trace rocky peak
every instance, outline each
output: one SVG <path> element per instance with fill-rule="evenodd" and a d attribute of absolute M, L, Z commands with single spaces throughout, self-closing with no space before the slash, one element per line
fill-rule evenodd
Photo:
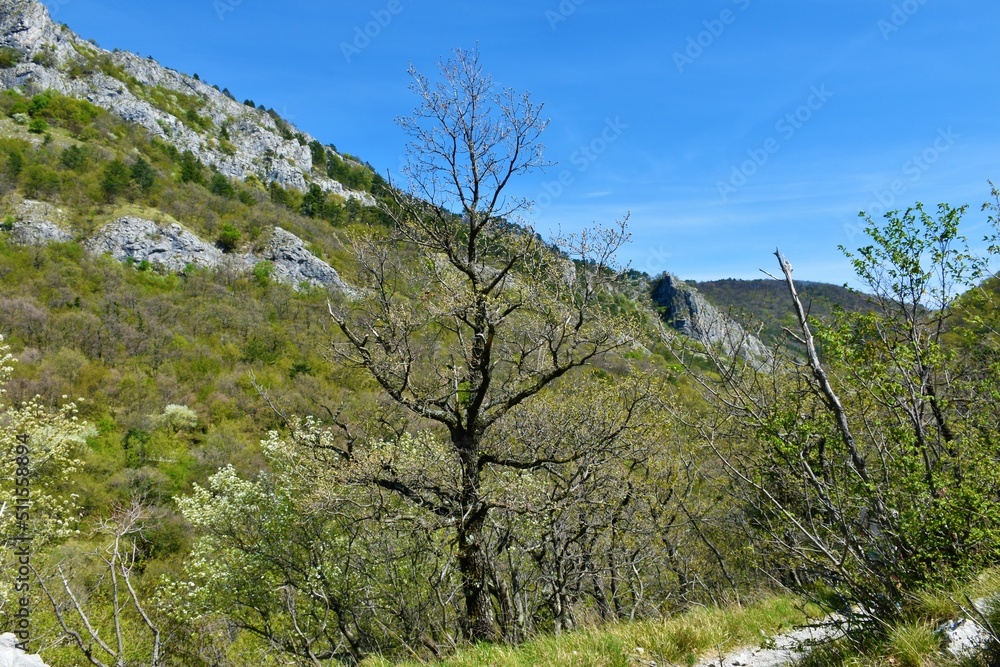
<path fill-rule="evenodd" d="M 664 309 L 663 318 L 671 326 L 693 339 L 709 347 L 719 346 L 726 355 L 738 354 L 749 359 L 766 359 L 770 354 L 765 345 L 754 335 L 748 332 L 738 323 L 720 311 L 710 303 L 693 287 L 671 274 L 664 273 L 652 282 L 652 301 Z"/>
<path fill-rule="evenodd" d="M 0 0 L 0 45 L 22 53 L 21 63 L 0 71 L 0 88 L 25 90 L 30 93 L 50 89 L 65 95 L 84 99 L 146 129 L 182 151 L 190 150 L 199 160 L 231 178 L 244 179 L 252 175 L 264 182 L 275 182 L 285 187 L 306 190 L 312 183 L 329 192 L 370 205 L 376 204 L 371 194 L 350 190 L 327 176 L 325 169 L 314 170 L 310 146 L 315 139 L 264 111 L 239 102 L 214 87 L 132 53 L 104 51 L 52 21 L 45 7 L 36 0 Z"/>

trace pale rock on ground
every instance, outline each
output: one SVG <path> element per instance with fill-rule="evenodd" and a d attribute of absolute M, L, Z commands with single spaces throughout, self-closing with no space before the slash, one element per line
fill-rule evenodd
<path fill-rule="evenodd" d="M 721 662 L 718 657 L 703 660 L 697 663 L 697 667 L 775 667 L 790 665 L 807 654 L 811 646 L 834 639 L 842 633 L 837 624 L 830 623 L 801 628 L 772 637 L 764 647 L 744 648 L 723 658 Z"/>
<path fill-rule="evenodd" d="M 223 254 L 219 249 L 202 241 L 195 235 L 175 223 L 162 227 L 152 221 L 134 217 L 123 217 L 101 229 L 97 235 L 85 243 L 85 247 L 94 254 L 109 254 L 115 259 L 123 262 L 130 259 L 140 262 L 145 260 L 162 266 L 171 271 L 182 271 L 189 263 L 204 268 L 214 268 L 220 264 Z"/>
<path fill-rule="evenodd" d="M 707 658 L 697 663 L 696 667 L 789 667 L 808 654 L 813 647 L 841 636 L 842 632 L 839 623 L 831 622 L 798 629 L 772 637 L 765 646 L 744 648 L 723 657 Z M 971 655 L 985 645 L 990 635 L 984 627 L 975 621 L 967 618 L 960 618 L 945 625 L 938 631 L 944 634 L 947 651 L 953 656 L 959 658 Z M 976 606 L 980 612 L 985 612 L 987 607 L 986 600 L 976 600 Z"/>
<path fill-rule="evenodd" d="M 331 287 L 344 292 L 351 293 L 354 291 L 341 278 L 335 269 L 311 253 L 300 238 L 280 227 L 276 227 L 266 248 L 259 258 L 273 263 L 273 277 L 282 282 L 296 286 L 304 282 L 318 286 Z"/>
<path fill-rule="evenodd" d="M 962 618 L 949 623 L 941 629 L 946 638 L 947 651 L 956 657 L 967 656 L 984 647 L 989 638 L 988 632 L 982 625 L 971 619 Z"/>
<path fill-rule="evenodd" d="M 14 634 L 10 633 L 0 635 L 0 667 L 47 667 L 39 655 L 28 655 L 22 650 L 16 647 L 17 640 Z"/>

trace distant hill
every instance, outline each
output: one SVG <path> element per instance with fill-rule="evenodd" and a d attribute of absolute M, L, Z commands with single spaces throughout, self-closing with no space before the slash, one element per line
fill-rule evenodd
<path fill-rule="evenodd" d="M 753 331 L 760 329 L 759 336 L 766 345 L 771 346 L 781 338 L 782 327 L 791 327 L 796 323 L 786 284 L 782 281 L 765 279 L 752 280 L 724 279 L 713 281 L 687 281 L 693 286 L 714 306 Z M 837 306 L 848 312 L 862 311 L 868 309 L 868 296 L 837 285 L 807 281 L 797 281 L 797 288 L 810 315 L 822 319 L 829 317 Z"/>

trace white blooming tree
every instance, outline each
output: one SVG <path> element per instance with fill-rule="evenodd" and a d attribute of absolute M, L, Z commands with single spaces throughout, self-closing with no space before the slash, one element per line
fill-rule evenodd
<path fill-rule="evenodd" d="M 66 490 L 71 477 L 81 463 L 76 456 L 90 428 L 78 419 L 75 403 L 68 402 L 53 413 L 37 399 L 15 406 L 5 404 L 3 387 L 10 378 L 15 360 L 0 335 L 0 540 L 4 546 L 0 553 L 0 572 L 16 573 L 18 568 L 13 567 L 17 552 L 26 549 L 35 553 L 46 545 L 72 533 L 77 517 L 75 497 Z M 0 580 L 0 611 L 11 598 L 17 577 L 11 575 Z"/>
<path fill-rule="evenodd" d="M 177 500 L 182 514 L 201 534 L 187 567 L 190 581 L 171 583 L 171 613 L 189 627 L 217 628 L 222 624 L 253 636 L 267 649 L 316 665 L 332 660 L 354 663 L 366 655 L 395 649 L 402 645 L 436 644 L 448 641 L 443 626 L 454 626 L 454 613 L 447 603 L 437 606 L 437 619 L 414 603 L 414 590 L 435 590 L 445 599 L 455 594 L 441 584 L 448 581 L 445 550 L 432 530 L 414 530 L 413 521 L 398 520 L 398 513 L 386 507 L 395 500 L 370 493 L 370 489 L 347 484 L 349 473 L 335 470 L 300 447 L 303 440 L 334 450 L 338 439 L 313 420 L 291 420 L 291 441 L 273 434 L 263 443 L 270 470 L 253 480 L 241 479 L 231 466 L 213 476 L 206 487 L 196 486 L 193 494 Z M 429 437 L 418 437 L 399 449 L 414 452 L 438 448 Z M 397 520 L 392 522 L 382 520 L 391 513 Z"/>

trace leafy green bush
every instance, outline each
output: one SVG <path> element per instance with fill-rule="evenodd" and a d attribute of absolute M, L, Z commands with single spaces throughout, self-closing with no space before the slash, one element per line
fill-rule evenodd
<path fill-rule="evenodd" d="M 128 189 L 131 182 L 131 169 L 120 160 L 114 160 L 105 164 L 101 171 L 100 187 L 106 201 L 113 201 L 119 196 L 125 194 Z"/>
<path fill-rule="evenodd" d="M 54 67 L 56 63 L 53 53 L 47 48 L 36 53 L 32 58 L 32 62 L 44 67 Z"/>
<path fill-rule="evenodd" d="M 179 177 L 182 183 L 192 182 L 198 184 L 204 184 L 205 180 L 201 163 L 189 149 L 183 153 L 181 157 Z"/>
<path fill-rule="evenodd" d="M 259 285 L 263 287 L 270 283 L 273 270 L 273 263 L 266 261 L 256 263 L 252 270 L 252 274 Z"/>
<path fill-rule="evenodd" d="M 229 179 L 218 171 L 213 174 L 209 184 L 209 191 L 213 194 L 227 198 L 231 198 L 235 196 L 235 191 Z"/>
<path fill-rule="evenodd" d="M 26 168 L 21 178 L 21 183 L 26 195 L 31 198 L 50 197 L 59 192 L 62 184 L 62 180 L 58 172 L 43 164 L 35 164 Z"/>
<path fill-rule="evenodd" d="M 239 246 L 242 234 L 234 225 L 227 223 L 222 226 L 216 241 L 218 246 L 223 252 L 230 253 L 234 252 Z"/>
<path fill-rule="evenodd" d="M 21 62 L 22 56 L 21 52 L 16 49 L 9 47 L 0 48 L 0 68 L 5 69 L 11 68 Z"/>
<path fill-rule="evenodd" d="M 338 155 L 331 153 L 327 165 L 327 175 L 351 189 L 370 192 L 374 182 L 372 170 L 364 166 L 350 163 L 344 160 Z"/>
<path fill-rule="evenodd" d="M 130 178 L 139 188 L 145 192 L 149 192 L 154 187 L 156 178 L 156 173 L 152 166 L 140 156 L 130 168 Z"/>
<path fill-rule="evenodd" d="M 60 157 L 60 163 L 66 168 L 72 170 L 79 170 L 86 166 L 87 162 L 87 151 L 79 145 L 72 145 L 64 149 Z"/>

